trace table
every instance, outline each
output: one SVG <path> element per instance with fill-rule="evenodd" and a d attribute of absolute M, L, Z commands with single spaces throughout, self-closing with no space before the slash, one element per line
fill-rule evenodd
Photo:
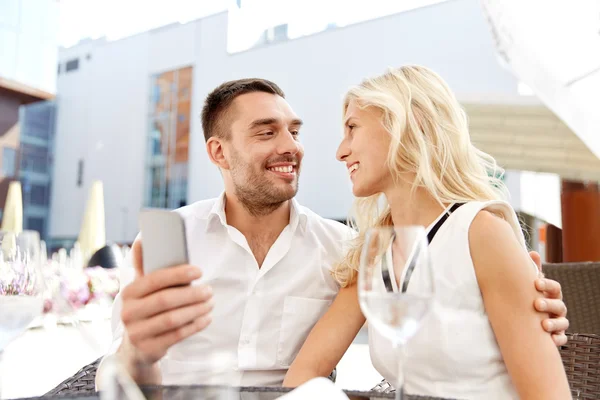
<path fill-rule="evenodd" d="M 143 387 L 142 391 L 147 400 L 186 400 L 190 399 L 207 400 L 219 400 L 223 399 L 232 400 L 274 400 L 286 394 L 293 389 L 278 387 L 246 387 L 234 388 L 236 393 L 231 396 L 227 394 L 220 397 L 215 394 L 221 394 L 219 387 L 213 387 L 197 385 L 189 386 L 161 386 Z M 394 399 L 394 394 L 389 393 L 387 394 L 363 391 L 343 390 L 351 400 L 367 400 Z M 44 400 L 58 400 L 62 399 L 77 400 L 100 400 L 108 397 L 103 397 L 96 393 L 91 395 L 43 397 L 20 399 L 15 400 L 31 400 L 35 399 Z M 405 395 L 405 400 L 445 400 L 436 398 Z M 130 400 L 125 397 L 112 399 L 113 400 Z M 230 389 L 226 393 L 232 393 Z"/>

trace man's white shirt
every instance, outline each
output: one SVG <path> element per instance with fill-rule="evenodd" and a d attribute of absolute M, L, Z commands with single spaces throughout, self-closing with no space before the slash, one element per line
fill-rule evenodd
<path fill-rule="evenodd" d="M 341 223 L 323 218 L 292 200 L 290 221 L 270 249 L 261 267 L 257 263 L 244 236 L 234 227 L 227 225 L 225 214 L 223 193 L 219 198 L 200 201 L 177 210 L 184 217 L 190 264 L 200 267 L 204 276 L 193 284 L 204 283 L 212 285 L 214 306 L 211 324 L 204 330 L 171 347 L 160 363 L 163 384 L 195 384 L 194 378 L 212 367 L 207 364 L 211 356 L 224 351 L 228 352 L 237 371 L 234 382 L 228 376 L 229 384 L 248 385 L 280 385 L 288 369 L 312 328 L 329 307 L 339 290 L 339 286 L 331 276 L 331 269 L 341 258 L 355 231 Z M 121 317 L 121 299 L 119 294 L 115 300 L 112 312 L 113 342 L 108 354 L 114 353 L 120 344 L 123 332 Z M 122 277 L 121 290 L 131 281 L 132 277 Z"/>

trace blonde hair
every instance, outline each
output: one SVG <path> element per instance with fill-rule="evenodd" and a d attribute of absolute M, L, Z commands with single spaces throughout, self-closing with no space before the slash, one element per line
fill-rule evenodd
<path fill-rule="evenodd" d="M 476 148 L 471 143 L 466 115 L 451 90 L 439 75 L 422 66 L 405 66 L 391 69 L 381 75 L 368 79 L 349 89 L 344 98 L 343 107 L 344 115 L 352 99 L 362 108 L 373 107 L 381 111 L 383 127 L 391 134 L 391 143 L 387 157 L 387 164 L 393 177 L 398 180 L 401 173 L 410 172 L 416 177 L 412 186 L 413 191 L 420 187 L 426 189 L 440 205 L 457 202 L 480 201 L 506 199 L 509 194 L 500 178 L 504 172 L 492 157 Z M 369 197 L 356 199 L 348 221 L 359 233 L 345 257 L 333 270 L 333 275 L 343 288 L 355 281 L 365 234 L 369 228 L 392 225 L 391 210 L 380 193 Z"/>

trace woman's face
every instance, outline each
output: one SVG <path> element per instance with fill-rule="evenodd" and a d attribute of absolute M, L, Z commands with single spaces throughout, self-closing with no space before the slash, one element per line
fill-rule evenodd
<path fill-rule="evenodd" d="M 391 139 L 390 135 L 382 124 L 382 112 L 374 107 L 360 108 L 356 100 L 351 100 L 347 108 L 344 118 L 344 137 L 337 150 L 336 157 L 339 161 L 344 162 L 349 172 L 353 187 L 353 194 L 358 197 L 365 197 L 384 192 L 392 183 L 391 173 L 386 163 Z"/>

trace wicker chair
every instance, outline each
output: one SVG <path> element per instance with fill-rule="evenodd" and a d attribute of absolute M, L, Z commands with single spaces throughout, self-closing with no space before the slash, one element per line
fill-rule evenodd
<path fill-rule="evenodd" d="M 557 281 L 561 284 L 564 300 L 568 310 L 568 318 L 570 323 L 569 332 L 574 332 L 600 335 L 600 263 L 565 263 L 561 264 L 544 264 L 543 271 L 546 277 Z"/>
<path fill-rule="evenodd" d="M 44 396 L 62 396 L 76 394 L 87 394 L 95 392 L 95 380 L 97 368 L 102 358 L 100 358 L 85 366 L 73 375 L 45 394 Z"/>
<path fill-rule="evenodd" d="M 573 395 L 575 399 L 600 399 L 600 336 L 584 334 L 567 334 L 569 340 L 567 344 L 560 349 L 563 362 Z M 94 382 L 99 359 L 88 365 L 47 393 L 43 396 L 50 396 L 83 395 L 92 393 L 96 390 Z"/>
<path fill-rule="evenodd" d="M 567 334 L 568 338 L 567 344 L 560 349 L 562 359 L 574 399 L 600 399 L 600 336 L 596 335 L 580 334 Z"/>

